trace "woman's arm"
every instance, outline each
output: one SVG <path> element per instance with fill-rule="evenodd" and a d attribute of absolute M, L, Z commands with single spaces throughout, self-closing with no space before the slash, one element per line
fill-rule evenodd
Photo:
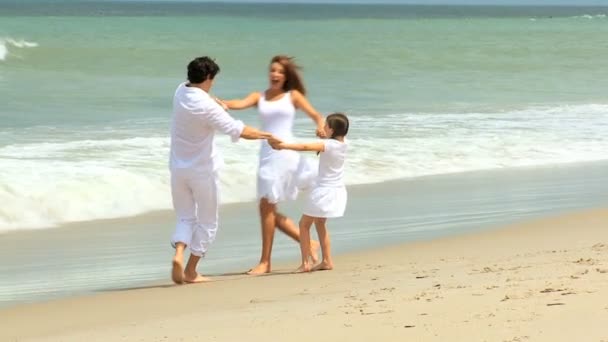
<path fill-rule="evenodd" d="M 253 92 L 246 97 L 242 99 L 225 100 L 219 100 L 229 109 L 237 110 L 244 109 L 257 105 L 258 101 L 260 97 L 260 92 Z"/>
<path fill-rule="evenodd" d="M 323 138 L 325 137 L 324 126 L 324 119 L 322 115 L 315 110 L 313 106 L 312 106 L 304 95 L 300 92 L 296 90 L 292 90 L 292 97 L 295 107 L 300 109 L 306 113 L 315 123 L 317 127 L 316 132 L 318 136 Z"/>
<path fill-rule="evenodd" d="M 285 149 L 297 151 L 308 151 L 323 152 L 325 149 L 325 143 L 321 141 L 322 142 L 300 143 L 291 143 L 277 142 L 271 139 L 269 142 L 274 149 L 281 150 Z"/>

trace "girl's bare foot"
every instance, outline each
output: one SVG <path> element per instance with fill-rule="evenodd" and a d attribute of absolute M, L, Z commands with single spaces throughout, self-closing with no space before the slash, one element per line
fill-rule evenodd
<path fill-rule="evenodd" d="M 195 274 L 185 274 L 184 277 L 184 282 L 187 283 L 200 283 L 210 281 L 210 279 L 203 276 L 197 273 L 193 273 Z"/>
<path fill-rule="evenodd" d="M 171 276 L 174 283 L 179 284 L 183 284 L 184 280 L 183 262 L 180 257 L 176 256 L 173 260 L 172 265 L 172 269 Z"/>
<path fill-rule="evenodd" d="M 301 264 L 299 268 L 294 272 L 297 273 L 301 273 L 310 272 L 311 270 L 310 264 Z"/>
<path fill-rule="evenodd" d="M 247 274 L 252 275 L 259 275 L 272 272 L 271 271 L 271 268 L 269 263 L 260 263 L 255 267 L 251 269 L 247 272 Z"/>
<path fill-rule="evenodd" d="M 315 266 L 312 270 L 313 271 L 332 270 L 333 270 L 333 263 L 324 261 L 319 264 Z"/>

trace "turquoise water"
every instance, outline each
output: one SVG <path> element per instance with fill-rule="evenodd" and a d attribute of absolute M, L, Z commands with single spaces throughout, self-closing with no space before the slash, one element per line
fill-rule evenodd
<path fill-rule="evenodd" d="M 266 88 L 266 65 L 272 56 L 279 53 L 294 55 L 303 67 L 311 101 L 320 112 L 345 111 L 353 118 L 348 184 L 372 183 L 399 178 L 465 171 L 602 160 L 608 147 L 608 44 L 608 8 L 597 7 L 485 7 L 209 4 L 149 2 L 0 2 L 0 170 L 0 215 L 0 231 L 53 227 L 61 223 L 133 215 L 153 210 L 170 208 L 167 172 L 168 132 L 171 98 L 176 85 L 185 78 L 185 66 L 194 56 L 212 55 L 223 68 L 213 90 L 219 97 L 235 97 Z M 228 162 L 222 176 L 226 202 L 248 201 L 254 197 L 257 144 L 244 142 L 234 146 L 221 139 Z M 304 114 L 299 116 L 296 131 L 304 139 L 312 138 L 312 126 Z M 257 122 L 253 110 L 233 114 L 256 126 Z"/>
<path fill-rule="evenodd" d="M 501 109 L 539 104 L 586 103 L 602 101 L 608 80 L 605 37 L 608 31 L 607 9 L 589 8 L 567 9 L 456 7 L 450 12 L 440 7 L 394 6 L 285 6 L 269 5 L 139 4 L 110 3 L 106 4 L 69 4 L 64 7 L 53 5 L 48 9 L 25 5 L 14 15 L 2 8 L 0 36 L 38 43 L 37 48 L 19 49 L 4 42 L 9 51 L 2 63 L 3 97 L 10 99 L 2 115 L 7 115 L 9 125 L 57 124 L 60 119 L 81 122 L 106 122 L 111 119 L 166 117 L 167 99 L 176 81 L 182 80 L 184 66 L 191 57 L 206 54 L 214 56 L 223 68 L 216 91 L 226 96 L 236 96 L 265 86 L 265 66 L 272 54 L 285 53 L 297 56 L 304 68 L 312 99 L 323 109 L 344 108 L 351 110 L 393 113 L 408 110 L 436 111 L 482 109 Z M 52 106 L 45 116 L 35 106 L 42 103 Z M 36 83 L 37 101 L 31 98 L 32 83 Z M 82 109 L 105 115 L 82 115 Z M 53 16 L 40 16 L 39 11 L 50 12 Z"/>

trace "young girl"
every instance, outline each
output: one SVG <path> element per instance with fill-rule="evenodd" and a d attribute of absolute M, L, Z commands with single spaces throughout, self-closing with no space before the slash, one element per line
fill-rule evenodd
<path fill-rule="evenodd" d="M 298 151 L 316 151 L 320 153 L 319 169 L 316 183 L 305 203 L 302 217 L 299 223 L 300 235 L 300 243 L 302 258 L 302 263 L 297 272 L 304 272 L 333 269 L 333 264 L 330 252 L 330 241 L 326 225 L 327 218 L 343 217 L 347 201 L 347 193 L 343 179 L 343 171 L 347 147 L 344 139 L 348 132 L 349 124 L 348 118 L 342 113 L 329 114 L 326 119 L 324 128 L 326 136 L 330 138 L 320 142 L 299 144 L 295 143 L 271 142 L 272 147 L 276 149 L 286 149 Z M 315 224 L 322 250 L 322 259 L 321 263 L 313 267 L 311 260 L 310 229 L 313 222 Z"/>

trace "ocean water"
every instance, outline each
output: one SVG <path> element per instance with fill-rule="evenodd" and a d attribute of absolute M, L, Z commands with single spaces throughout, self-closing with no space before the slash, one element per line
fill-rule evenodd
<path fill-rule="evenodd" d="M 394 179 L 468 171 L 608 160 L 608 43 L 608 7 L 526 7 L 209 4 L 188 2 L 0 1 L 0 218 L 0 232 L 51 228 L 67 222 L 123 217 L 171 207 L 167 170 L 169 120 L 173 90 L 185 77 L 185 66 L 194 56 L 213 55 L 221 68 L 213 93 L 228 99 L 267 87 L 267 65 L 273 54 L 292 54 L 302 66 L 310 101 L 320 112 L 344 111 L 352 118 L 347 184 L 368 184 Z M 234 145 L 222 136 L 219 141 L 227 162 L 222 174 L 224 203 L 249 201 L 254 198 L 258 143 L 244 141 Z M 304 140 L 313 139 L 314 127 L 306 116 L 299 112 L 295 132 Z M 232 113 L 252 125 L 258 125 L 255 110 Z"/>
<path fill-rule="evenodd" d="M 369 249 L 378 249 L 385 246 L 494 229 L 498 226 L 525 220 L 608 205 L 608 161 L 540 167 L 467 172 L 391 181 L 380 184 L 349 186 L 349 203 L 345 217 L 330 221 L 332 252 L 337 255 Z M 169 273 L 173 251 L 167 240 L 173 229 L 173 216 L 165 212 L 158 212 L 138 217 L 70 224 L 56 229 L 28 230 L 0 236 L 0 310 L 18 304 L 110 291 L 165 286 L 170 283 Z M 239 203 L 222 207 L 220 214 L 221 222 L 218 237 L 199 267 L 199 271 L 220 281 L 228 280 L 221 275 L 243 272 L 257 263 L 261 246 L 256 206 L 251 203 Z M 272 253 L 274 271 L 287 271 L 297 268 L 300 258 L 298 245 L 283 234 L 276 234 Z M 295 202 L 281 206 L 281 212 L 296 219 L 301 213 L 301 203 Z"/>

